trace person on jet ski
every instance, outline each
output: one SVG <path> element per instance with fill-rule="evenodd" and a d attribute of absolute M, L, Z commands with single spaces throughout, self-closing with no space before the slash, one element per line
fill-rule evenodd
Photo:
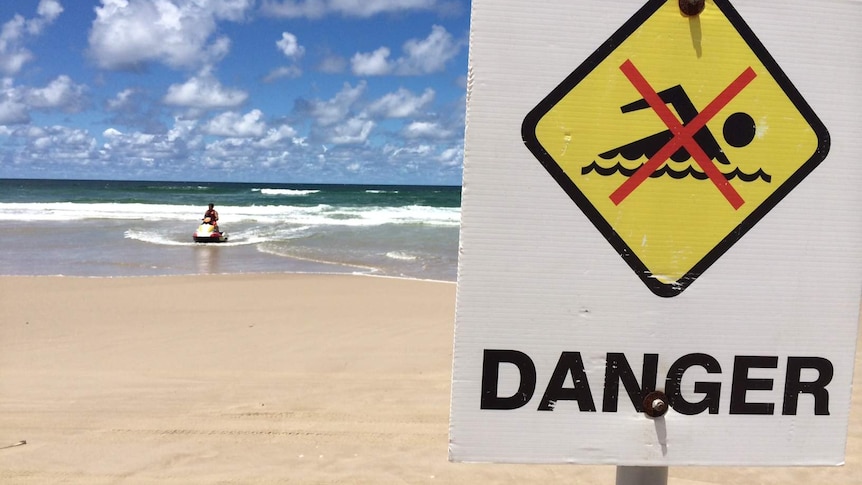
<path fill-rule="evenodd" d="M 208 210 L 204 213 L 203 222 L 206 224 L 210 224 L 214 226 L 213 228 L 215 232 L 220 232 L 217 222 L 219 217 L 217 212 L 214 208 L 214 204 L 210 203 L 208 206 Z"/>

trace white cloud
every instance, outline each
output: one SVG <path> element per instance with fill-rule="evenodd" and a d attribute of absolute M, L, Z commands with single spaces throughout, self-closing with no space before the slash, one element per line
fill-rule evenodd
<path fill-rule="evenodd" d="M 275 128 L 268 129 L 263 137 L 257 138 L 226 138 L 215 141 L 206 145 L 201 159 L 201 164 L 208 169 L 213 169 L 229 172 L 254 170 L 256 174 L 266 170 L 292 165 L 291 171 L 295 176 L 298 172 L 296 165 L 301 157 L 293 156 L 293 150 L 302 151 L 305 147 L 301 139 L 297 139 L 295 130 L 286 124 Z"/>
<path fill-rule="evenodd" d="M 87 105 L 86 86 L 75 84 L 67 75 L 60 75 L 44 87 L 38 88 L 23 86 L 15 86 L 12 78 L 4 78 L 0 84 L 0 124 L 14 124 L 29 123 L 31 110 L 54 111 L 60 111 L 71 113 L 80 111 Z"/>
<path fill-rule="evenodd" d="M 437 160 L 447 167 L 459 167 L 463 164 L 464 153 L 463 146 L 447 148 L 441 152 L 437 158 Z"/>
<path fill-rule="evenodd" d="M 457 55 L 461 47 L 444 27 L 435 25 L 427 38 L 420 40 L 409 40 L 404 44 L 405 57 L 399 59 L 397 71 L 399 74 L 408 75 L 422 74 L 441 71 L 445 68 L 445 63 Z"/>
<path fill-rule="evenodd" d="M 43 88 L 32 88 L 26 89 L 24 99 L 29 106 L 39 109 L 57 109 L 69 112 L 75 112 L 81 110 L 85 103 L 85 86 L 76 84 L 66 75 L 61 75 L 47 85 Z"/>
<path fill-rule="evenodd" d="M 273 70 L 269 73 L 263 78 L 263 82 L 269 83 L 283 78 L 291 78 L 291 79 L 300 77 L 302 74 L 302 70 L 296 66 L 283 66 Z"/>
<path fill-rule="evenodd" d="M 63 160 L 76 160 L 85 164 L 94 158 L 97 148 L 97 141 L 85 130 L 59 126 L 52 126 L 43 129 L 33 130 L 29 132 L 28 148 L 31 154 L 40 157 L 49 156 L 58 161 Z"/>
<path fill-rule="evenodd" d="M 200 146 L 200 135 L 194 132 L 195 122 L 175 120 L 175 126 L 166 133 L 144 133 L 136 131 L 126 133 L 114 128 L 108 128 L 102 133 L 102 137 L 109 141 L 101 147 L 100 154 L 102 159 L 109 160 L 127 165 L 131 171 L 143 165 L 157 167 L 166 163 L 175 165 L 171 162 L 182 161 L 186 162 L 192 157 L 191 152 L 195 147 Z"/>
<path fill-rule="evenodd" d="M 4 78 L 0 84 L 0 125 L 7 125 L 24 124 L 29 123 L 30 119 L 28 107 L 21 101 L 21 97 L 11 78 Z"/>
<path fill-rule="evenodd" d="M 334 74 L 339 74 L 345 71 L 347 67 L 347 60 L 340 56 L 331 53 L 327 53 L 317 66 L 317 70 L 323 73 Z"/>
<path fill-rule="evenodd" d="M 107 109 L 114 111 L 123 110 L 131 105 L 133 97 L 137 94 L 136 90 L 131 88 L 127 88 L 118 93 L 114 98 L 107 101 Z"/>
<path fill-rule="evenodd" d="M 351 144 L 361 144 L 366 142 L 371 132 L 375 125 L 373 121 L 360 117 L 356 117 L 350 119 L 343 123 L 332 128 L 329 133 L 328 142 L 338 145 Z"/>
<path fill-rule="evenodd" d="M 296 139 L 296 131 L 288 125 L 267 128 L 260 110 L 253 110 L 245 114 L 233 112 L 221 113 L 208 123 L 176 118 L 173 127 L 164 133 L 123 132 L 115 128 L 108 128 L 102 134 L 105 143 L 98 149 L 100 160 L 123 165 L 130 173 L 140 173 L 156 171 L 163 174 L 184 171 L 186 177 L 202 170 L 242 171 L 252 169 L 257 166 L 274 167 L 287 163 L 289 150 L 295 147 L 301 147 L 301 140 Z M 226 137 L 206 143 L 204 135 L 208 134 Z"/>
<path fill-rule="evenodd" d="M 296 36 L 288 32 L 282 32 L 282 38 L 276 42 L 277 48 L 287 57 L 291 59 L 297 59 L 303 56 L 305 50 L 303 46 L 299 45 Z"/>
<path fill-rule="evenodd" d="M 20 42 L 24 35 L 25 30 L 24 28 L 26 21 L 22 16 L 16 15 L 13 19 L 5 23 L 0 30 L 0 71 L 9 75 L 16 74 L 33 56 L 31 52 L 20 45 Z"/>
<path fill-rule="evenodd" d="M 355 17 L 368 17 L 382 13 L 399 12 L 417 10 L 429 10 L 438 6 L 438 0 L 263 0 L 262 11 L 272 16 L 292 18 L 306 17 L 311 18 L 319 18 L 329 14 L 337 14 Z"/>
<path fill-rule="evenodd" d="M 108 69 L 123 69 L 138 68 L 150 62 L 161 62 L 173 68 L 193 68 L 210 64 L 222 58 L 228 52 L 230 41 L 224 36 L 209 41 L 217 30 L 218 21 L 240 21 L 254 4 L 254 0 L 212 0 L 205 2 L 193 0 L 102 0 L 102 6 L 95 9 L 96 16 L 89 34 L 89 53 L 100 67 Z"/>
<path fill-rule="evenodd" d="M 118 138 L 123 136 L 123 133 L 118 130 L 114 128 L 109 128 L 105 130 L 104 130 L 102 134 L 103 138 Z"/>
<path fill-rule="evenodd" d="M 284 140 L 290 139 L 292 144 L 299 144 L 300 140 L 294 140 L 297 134 L 296 130 L 287 125 L 282 125 L 277 128 L 272 128 L 267 131 L 266 135 L 257 142 L 257 145 L 263 148 L 271 148 L 277 145 Z"/>
<path fill-rule="evenodd" d="M 209 9 L 218 18 L 236 22 L 242 21 L 247 18 L 247 13 L 255 6 L 256 0 L 209 0 L 205 1 L 195 0 L 192 2 L 197 5 L 202 5 Z"/>
<path fill-rule="evenodd" d="M 29 111 L 26 105 L 17 101 L 10 99 L 5 99 L 0 102 L 0 125 L 9 125 L 29 123 L 30 120 Z"/>
<path fill-rule="evenodd" d="M 407 125 L 403 130 L 402 135 L 409 139 L 445 139 L 450 138 L 453 134 L 451 130 L 433 122 L 416 121 Z"/>
<path fill-rule="evenodd" d="M 305 48 L 299 44 L 296 36 L 288 32 L 283 32 L 280 40 L 276 41 L 276 47 L 286 57 L 296 62 L 304 55 Z M 269 72 L 263 79 L 263 82 L 269 83 L 282 78 L 298 78 L 302 75 L 302 71 L 295 63 L 294 65 L 278 67 Z"/>
<path fill-rule="evenodd" d="M 246 158 L 249 152 L 248 147 L 248 141 L 235 138 L 222 139 L 206 145 L 206 150 L 205 157 L 209 166 L 219 166 L 226 169 L 231 164 L 235 164 L 242 158 Z"/>
<path fill-rule="evenodd" d="M 30 125 L 19 131 L 25 137 L 30 138 L 34 138 L 42 136 L 46 133 L 46 129 L 38 126 L 34 126 Z"/>
<path fill-rule="evenodd" d="M 435 91 L 429 88 L 425 90 L 421 96 L 417 96 L 408 90 L 402 88 L 395 92 L 387 94 L 371 104 L 368 109 L 370 113 L 387 118 L 404 118 L 413 116 L 433 101 L 435 96 Z"/>
<path fill-rule="evenodd" d="M 222 59 L 230 52 L 231 42 L 229 38 L 223 36 L 215 39 L 206 49 L 205 53 L 202 57 L 202 61 L 206 61 L 208 63 L 214 63 Z"/>
<path fill-rule="evenodd" d="M 390 49 L 382 47 L 370 53 L 356 53 L 351 60 L 352 69 L 354 74 L 362 76 L 373 76 L 393 74 L 402 76 L 427 74 L 444 70 L 446 63 L 456 56 L 462 47 L 443 26 L 434 25 L 428 37 L 424 39 L 410 39 L 403 46 L 404 55 L 398 59 L 390 60 Z"/>
<path fill-rule="evenodd" d="M 165 123 L 163 115 L 166 111 L 166 107 L 152 98 L 147 90 L 140 88 L 127 88 L 121 90 L 111 98 L 105 100 L 103 106 L 108 116 L 106 120 L 111 124 L 153 133 L 166 131 Z"/>
<path fill-rule="evenodd" d="M 55 0 L 41 0 L 37 8 L 37 14 L 47 22 L 53 22 L 64 10 L 59 1 Z"/>
<path fill-rule="evenodd" d="M 384 147 L 384 153 L 387 153 L 391 158 L 395 158 L 409 156 L 411 157 L 416 156 L 426 156 L 433 151 L 432 145 L 422 144 L 417 146 L 398 146 L 388 145 Z"/>
<path fill-rule="evenodd" d="M 62 5 L 56 0 L 41 0 L 37 7 L 37 17 L 28 20 L 17 14 L 0 28 L 0 72 L 9 75 L 17 74 L 27 62 L 33 59 L 33 54 L 23 44 L 27 36 L 38 36 L 43 32 L 44 28 L 54 22 L 63 11 Z"/>
<path fill-rule="evenodd" d="M 204 73 L 191 78 L 183 84 L 175 84 L 170 86 L 163 100 L 166 104 L 176 106 L 201 110 L 225 108 L 233 108 L 239 106 L 248 98 L 248 94 L 242 90 L 226 88 L 210 74 Z"/>
<path fill-rule="evenodd" d="M 327 101 L 314 100 L 309 102 L 308 111 L 318 125 L 325 126 L 333 125 L 342 121 L 349 115 L 354 104 L 360 99 L 366 88 L 366 83 L 362 82 L 355 87 L 345 84 L 340 92 L 336 94 L 333 98 Z"/>
<path fill-rule="evenodd" d="M 212 119 L 209 123 L 205 125 L 204 130 L 207 134 L 229 137 L 261 137 L 265 132 L 267 127 L 265 122 L 262 119 L 264 114 L 259 110 L 255 109 L 243 115 L 235 112 L 226 112 L 219 115 Z"/>
<path fill-rule="evenodd" d="M 191 120 L 176 118 L 174 120 L 174 126 L 167 132 L 167 140 L 172 142 L 181 139 L 193 139 L 192 135 L 198 123 L 196 120 Z M 187 143 L 194 144 L 195 142 L 191 141 L 187 141 Z"/>
<path fill-rule="evenodd" d="M 390 74 L 394 69 L 394 63 L 390 63 L 389 58 L 391 51 L 386 47 L 382 47 L 370 53 L 356 53 L 351 60 L 352 71 L 355 75 L 362 76 L 377 76 Z"/>

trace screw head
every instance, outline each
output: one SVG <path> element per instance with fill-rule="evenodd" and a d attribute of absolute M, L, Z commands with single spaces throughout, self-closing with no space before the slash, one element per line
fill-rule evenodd
<path fill-rule="evenodd" d="M 643 401 L 643 408 L 646 415 L 653 418 L 661 417 L 668 411 L 670 407 L 668 398 L 662 391 L 653 391 L 646 395 Z"/>
<path fill-rule="evenodd" d="M 705 6 L 705 0 L 679 0 L 679 6 L 682 13 L 687 16 L 695 16 L 699 14 L 704 10 Z"/>

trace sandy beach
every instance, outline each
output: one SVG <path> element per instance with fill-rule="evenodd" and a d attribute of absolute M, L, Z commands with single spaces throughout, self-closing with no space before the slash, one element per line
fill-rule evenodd
<path fill-rule="evenodd" d="M 527 483 L 613 484 L 616 471 L 613 466 L 454 464 L 447 461 L 448 423 L 455 284 L 354 276 L 274 275 L 182 276 L 120 278 L 0 277 L 0 483 L 300 483 L 304 484 Z M 680 467 L 670 469 L 670 484 L 862 484 L 862 360 L 857 355 L 846 465 L 832 468 L 734 468 Z"/>

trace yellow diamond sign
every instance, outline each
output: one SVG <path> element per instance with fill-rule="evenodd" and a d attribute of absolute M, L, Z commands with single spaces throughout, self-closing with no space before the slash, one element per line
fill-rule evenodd
<path fill-rule="evenodd" d="M 683 291 L 798 184 L 826 157 L 830 137 L 822 123 L 728 0 L 708 0 L 699 16 L 682 15 L 679 1 L 651 0 L 528 114 L 523 122 L 523 138 L 528 148 L 654 294 L 668 298 Z"/>

